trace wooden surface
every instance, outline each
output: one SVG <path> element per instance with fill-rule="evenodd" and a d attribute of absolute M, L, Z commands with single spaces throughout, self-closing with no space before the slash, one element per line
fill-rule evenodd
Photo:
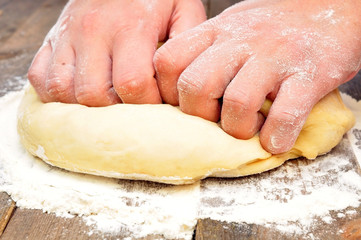
<path fill-rule="evenodd" d="M 65 0 L 0 0 L 0 97 L 10 91 L 21 88 L 23 83 L 18 80 L 24 78 L 33 56 L 41 44 L 45 35 L 56 20 L 62 8 L 66 2 Z M 6 193 L 0 193 L 0 239 L 98 239 L 102 238 L 109 239 L 121 239 L 127 236 L 124 232 L 114 235 L 100 235 L 92 232 L 82 221 L 80 217 L 68 218 L 60 218 L 52 214 L 43 213 L 39 210 L 19 209 Z M 252 224 L 229 223 L 216 221 L 209 219 L 202 219 L 198 221 L 194 239 L 295 239 L 297 236 L 286 236 L 276 230 Z M 313 234 L 321 239 L 361 239 L 361 211 L 360 206 L 357 210 L 357 214 L 348 219 L 342 219 L 329 225 L 323 225 Z M 209 16 L 214 16 L 235 1 L 209 0 L 203 0 Z M 361 99 L 361 74 L 358 74 L 355 79 L 342 86 L 341 90 L 347 92 L 357 99 Z M 161 236 L 149 236 L 143 239 L 159 239 Z M 360 168 L 355 161 L 354 168 Z M 344 231 L 341 235 L 338 230 Z M 338 151 L 345 151 L 344 148 Z"/>

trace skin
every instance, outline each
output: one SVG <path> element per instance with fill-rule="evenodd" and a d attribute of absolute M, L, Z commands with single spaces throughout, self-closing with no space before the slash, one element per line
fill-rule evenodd
<path fill-rule="evenodd" d="M 351 79 L 361 69 L 361 1 L 315 1 L 276 0 L 272 1 L 254 0 L 237 4 L 216 17 L 178 36 L 164 44 L 156 53 L 154 59 L 159 90 L 163 100 L 167 103 L 180 106 L 185 113 L 202 117 L 211 121 L 221 121 L 221 127 L 228 133 L 236 138 L 245 139 L 252 138 L 260 129 L 260 142 L 267 151 L 276 154 L 288 151 L 294 144 L 305 121 L 312 108 L 321 98 L 341 84 Z M 266 119 L 258 112 L 267 97 L 274 102 Z"/>
<path fill-rule="evenodd" d="M 338 0 L 250 0 L 235 5 L 216 17 L 201 24 L 205 19 L 204 10 L 199 0 L 147 0 L 110 0 L 106 1 L 94 0 L 73 0 L 68 3 L 58 21 L 48 35 L 30 67 L 28 76 L 43 102 L 55 101 L 84 104 L 90 106 L 104 106 L 120 102 L 131 103 L 168 103 L 180 106 L 183 112 L 214 121 L 221 121 L 221 127 L 235 138 L 248 139 L 260 130 L 260 142 L 266 150 L 275 154 L 285 152 L 292 147 L 313 105 L 326 94 L 341 84 L 351 79 L 361 68 L 361 2 L 357 0 L 342 1 Z M 258 112 L 266 97 L 274 101 L 267 119 Z M 157 42 L 169 39 L 167 42 L 156 51 Z"/>
<path fill-rule="evenodd" d="M 159 41 L 163 41 L 199 24 L 207 18 L 201 0 L 121 0 L 86 0 L 70 0 L 64 9 L 57 22 L 46 37 L 43 45 L 37 53 L 29 70 L 28 77 L 31 83 L 35 88 L 42 101 L 47 102 L 58 101 L 68 103 L 78 103 L 90 106 L 105 106 L 121 102 L 130 103 L 162 103 L 154 76 L 153 57 Z"/>

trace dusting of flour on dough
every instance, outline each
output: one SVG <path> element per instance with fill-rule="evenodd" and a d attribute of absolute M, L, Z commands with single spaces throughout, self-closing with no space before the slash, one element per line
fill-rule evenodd
<path fill-rule="evenodd" d="M 89 234 L 94 231 L 111 232 L 128 231 L 131 237 L 141 237 L 151 234 L 158 234 L 168 238 L 178 238 L 191 239 L 198 218 L 207 218 L 238 223 L 252 223 L 275 229 L 286 234 L 299 234 L 303 236 L 314 236 L 309 232 L 317 225 L 317 221 L 332 223 L 338 218 L 351 217 L 358 213 L 353 209 L 361 204 L 361 176 L 353 170 L 350 160 L 339 152 L 335 151 L 311 161 L 302 160 L 289 162 L 275 170 L 254 176 L 232 179 L 208 179 L 196 184 L 184 186 L 176 186 L 138 181 L 119 180 L 68 172 L 51 166 L 29 155 L 21 145 L 16 130 L 16 111 L 23 92 L 13 92 L 0 99 L 0 187 L 0 191 L 7 191 L 19 207 L 40 209 L 64 217 L 81 216 L 86 223 L 95 227 Z M 347 147 L 344 139 L 339 148 Z M 40 146 L 38 153 L 43 154 Z"/>

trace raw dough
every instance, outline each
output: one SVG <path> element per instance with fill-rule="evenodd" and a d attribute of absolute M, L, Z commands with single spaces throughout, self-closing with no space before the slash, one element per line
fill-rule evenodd
<path fill-rule="evenodd" d="M 105 107 L 92 108 L 77 104 L 51 103 L 42 103 L 31 86 L 26 92 L 19 108 L 18 117 L 18 130 L 21 141 L 27 150 L 32 154 L 52 165 L 72 171 L 117 178 L 146 180 L 174 184 L 189 184 L 208 176 L 221 177 L 235 177 L 259 173 L 277 167 L 287 160 L 303 156 L 309 159 L 313 159 L 318 155 L 330 151 L 341 139 L 344 133 L 350 129 L 354 123 L 354 116 L 344 105 L 337 90 L 329 94 L 316 105 L 309 116 L 295 145 L 289 152 L 278 155 L 272 155 L 264 150 L 260 145 L 258 135 L 249 140 L 238 140 L 225 133 L 218 125 L 200 118 L 184 114 L 177 108 L 166 104 L 154 105 L 141 105 L 121 104 Z"/>

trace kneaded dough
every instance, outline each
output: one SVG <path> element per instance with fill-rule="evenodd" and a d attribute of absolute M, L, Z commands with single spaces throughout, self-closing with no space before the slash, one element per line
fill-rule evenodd
<path fill-rule="evenodd" d="M 198 117 L 185 114 L 175 107 L 166 104 L 152 105 L 143 105 L 121 104 L 105 107 L 88 107 L 77 104 L 51 103 L 42 103 L 31 86 L 26 91 L 19 108 L 18 115 L 18 131 L 22 143 L 29 152 L 50 164 L 71 171 L 117 178 L 146 180 L 174 184 L 188 184 L 207 177 L 235 177 L 259 173 L 277 167 L 287 160 L 303 156 L 309 159 L 313 159 L 318 155 L 326 153 L 336 146 L 343 136 L 354 124 L 353 114 L 344 105 L 337 90 L 327 95 L 314 107 L 305 124 L 294 146 L 288 153 L 273 155 L 267 152 L 261 147 L 258 135 L 248 140 L 239 140 L 227 134 L 216 124 Z"/>

